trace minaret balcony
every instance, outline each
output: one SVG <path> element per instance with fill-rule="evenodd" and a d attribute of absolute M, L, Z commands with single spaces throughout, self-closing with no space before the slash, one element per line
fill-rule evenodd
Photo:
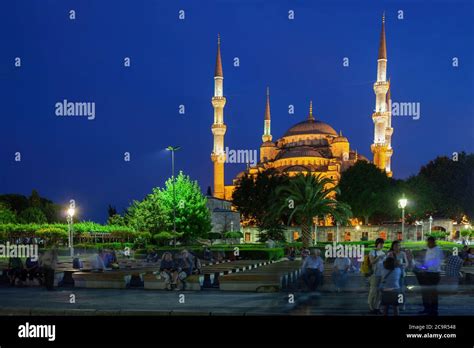
<path fill-rule="evenodd" d="M 215 96 L 212 99 L 212 103 L 213 107 L 218 108 L 222 108 L 224 107 L 226 103 L 226 99 L 225 97 Z"/>
<path fill-rule="evenodd" d="M 211 128 L 213 135 L 225 135 L 226 131 L 226 125 L 224 124 L 213 124 L 211 127 Z"/>
<path fill-rule="evenodd" d="M 218 154 L 213 152 L 211 155 L 211 158 L 212 162 L 216 163 L 225 163 L 226 161 L 226 155 L 227 154 L 223 153 Z"/>
<path fill-rule="evenodd" d="M 382 94 L 380 93 L 386 94 L 388 91 L 389 87 L 389 83 L 386 81 L 378 81 L 380 82 L 375 82 L 373 87 L 375 94 Z"/>
<path fill-rule="evenodd" d="M 386 111 L 382 112 L 378 111 L 372 114 L 372 120 L 373 118 L 374 122 L 379 121 L 381 121 L 389 117 L 390 116 L 390 112 Z"/>

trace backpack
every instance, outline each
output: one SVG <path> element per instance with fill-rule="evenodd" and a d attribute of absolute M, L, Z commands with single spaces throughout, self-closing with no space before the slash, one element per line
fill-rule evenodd
<path fill-rule="evenodd" d="M 366 277 L 368 277 L 372 275 L 373 273 L 373 268 L 369 257 L 370 253 L 366 255 L 365 254 L 364 259 L 360 268 L 360 272 Z"/>

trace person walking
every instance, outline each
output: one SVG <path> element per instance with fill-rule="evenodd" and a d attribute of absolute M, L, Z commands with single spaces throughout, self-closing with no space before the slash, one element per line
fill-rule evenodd
<path fill-rule="evenodd" d="M 380 307 L 380 289 L 379 289 L 383 271 L 383 262 L 385 258 L 385 254 L 382 249 L 384 245 L 384 239 L 378 237 L 375 242 L 375 249 L 370 251 L 369 255 L 369 259 L 372 270 L 372 274 L 369 279 L 369 291 L 368 298 L 369 314 L 381 314 Z"/>
<path fill-rule="evenodd" d="M 424 309 L 418 313 L 423 314 L 434 316 L 438 316 L 438 291 L 437 287 L 440 281 L 441 264 L 444 256 L 442 251 L 436 244 L 436 239 L 431 236 L 427 240 L 427 249 L 423 260 L 421 264 L 416 265 L 415 274 L 421 287 L 423 305 Z"/>
<path fill-rule="evenodd" d="M 403 304 L 400 310 L 405 310 L 406 299 L 405 296 L 406 295 L 405 288 L 405 282 L 406 274 L 407 270 L 412 268 L 413 256 L 409 250 L 406 252 L 402 250 L 401 242 L 397 240 L 392 242 L 391 247 L 387 253 L 387 257 L 392 257 L 395 261 L 395 267 L 399 268 L 401 272 L 400 273 L 400 291 L 403 297 Z"/>

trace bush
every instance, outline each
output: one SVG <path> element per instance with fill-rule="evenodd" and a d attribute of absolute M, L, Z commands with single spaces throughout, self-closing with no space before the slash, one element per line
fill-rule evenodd
<path fill-rule="evenodd" d="M 285 257 L 284 248 L 266 248 L 262 247 L 256 248 L 241 248 L 238 245 L 239 253 L 238 257 L 243 259 L 262 260 L 277 260 Z M 216 251 L 222 251 L 226 252 L 226 257 L 231 257 L 235 250 L 236 246 L 229 246 L 225 247 L 212 247 L 211 250 Z"/>
<path fill-rule="evenodd" d="M 428 233 L 427 236 L 430 237 L 430 236 L 433 237 L 437 239 L 444 240 L 448 234 L 447 232 L 441 231 L 431 231 L 431 233 Z"/>
<path fill-rule="evenodd" d="M 238 232 L 226 232 L 224 235 L 225 238 L 228 239 L 232 239 L 243 238 L 243 234 L 241 232 L 237 231 Z"/>
<path fill-rule="evenodd" d="M 152 238 L 155 243 L 159 245 L 166 245 L 166 242 L 168 242 L 174 239 L 175 238 L 179 238 L 183 236 L 184 234 L 185 233 L 175 232 L 177 233 L 164 231 L 153 235 L 153 238 Z"/>
<path fill-rule="evenodd" d="M 36 237 L 46 240 L 46 244 L 54 244 L 58 242 L 64 242 L 68 240 L 68 233 L 61 229 L 62 228 L 48 227 L 50 228 L 45 228 L 37 230 L 35 234 Z"/>

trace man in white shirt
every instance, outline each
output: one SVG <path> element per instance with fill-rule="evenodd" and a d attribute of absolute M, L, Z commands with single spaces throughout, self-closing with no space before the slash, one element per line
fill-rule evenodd
<path fill-rule="evenodd" d="M 302 267 L 302 276 L 303 280 L 309 289 L 311 291 L 315 291 L 318 286 L 322 281 L 324 269 L 324 263 L 320 255 L 320 249 L 312 249 L 310 256 L 306 257 L 303 262 Z M 310 281 L 312 276 L 314 277 L 314 281 L 311 283 Z"/>
<path fill-rule="evenodd" d="M 380 307 L 381 298 L 379 288 L 380 283 L 382 279 L 383 269 L 383 262 L 385 259 L 385 254 L 382 249 L 384 245 L 384 239 L 378 237 L 375 242 L 375 249 L 370 251 L 369 256 L 370 263 L 372 267 L 373 273 L 369 279 L 369 292 L 368 296 L 369 314 L 381 314 Z"/>
<path fill-rule="evenodd" d="M 416 275 L 421 288 L 424 310 L 418 313 L 421 314 L 425 314 L 434 316 L 438 316 L 438 293 L 437 286 L 440 281 L 441 264 L 444 257 L 442 250 L 437 246 L 435 238 L 430 236 L 427 240 L 427 250 L 423 262 L 416 265 Z"/>

